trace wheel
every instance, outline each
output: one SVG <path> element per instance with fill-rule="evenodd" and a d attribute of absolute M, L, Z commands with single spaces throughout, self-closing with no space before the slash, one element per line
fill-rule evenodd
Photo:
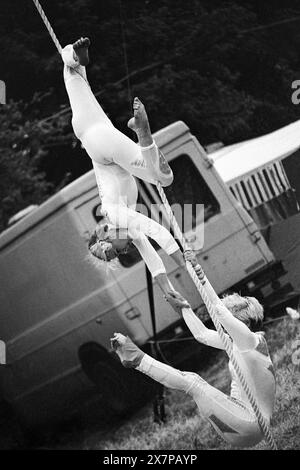
<path fill-rule="evenodd" d="M 130 385 L 130 378 L 125 374 L 120 374 L 120 371 L 113 368 L 106 363 L 100 361 L 95 364 L 91 372 L 92 380 L 103 396 L 105 401 L 114 412 L 121 414 L 129 409 L 132 404 L 132 391 Z"/>
<path fill-rule="evenodd" d="M 129 410 L 134 403 L 134 394 L 132 388 L 132 371 L 125 370 L 122 365 L 112 358 L 108 352 L 95 343 L 91 343 L 81 347 L 79 353 L 79 357 L 84 371 L 90 380 L 94 383 L 101 394 L 105 402 L 111 410 L 118 414 L 121 414 Z"/>

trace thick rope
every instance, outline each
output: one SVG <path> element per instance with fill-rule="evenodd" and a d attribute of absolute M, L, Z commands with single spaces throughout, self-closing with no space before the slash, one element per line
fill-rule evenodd
<path fill-rule="evenodd" d="M 233 353 L 231 340 L 229 338 L 225 333 L 218 319 L 214 308 L 220 300 L 207 278 L 200 264 L 195 267 L 188 261 L 186 261 L 186 267 L 204 302 L 209 313 L 231 362 L 242 387 L 244 390 L 256 416 L 259 424 L 268 444 L 272 450 L 277 450 L 276 444 L 270 430 L 268 423 L 263 416 L 254 395 L 247 382 L 244 376 L 241 368 Z M 160 196 L 163 203 L 177 239 L 180 241 L 184 251 L 190 251 L 191 249 L 184 237 L 180 229 L 161 184 L 158 182 L 156 185 Z"/>
<path fill-rule="evenodd" d="M 58 39 L 53 30 L 51 25 L 46 16 L 43 9 L 38 0 L 33 0 L 33 2 L 35 5 L 47 29 L 60 55 L 61 53 L 62 48 Z"/>
<path fill-rule="evenodd" d="M 33 0 L 33 2 L 37 9 L 49 33 L 49 34 L 53 41 L 60 55 L 61 55 L 62 51 L 62 48 L 60 43 L 44 11 L 38 0 Z M 90 86 L 87 80 L 78 70 L 74 69 L 74 71 L 80 75 L 80 77 L 84 79 L 88 86 Z"/>

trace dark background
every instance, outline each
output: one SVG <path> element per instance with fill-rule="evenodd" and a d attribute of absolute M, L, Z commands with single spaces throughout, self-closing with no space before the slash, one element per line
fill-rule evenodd
<path fill-rule="evenodd" d="M 126 128 L 132 96 L 137 95 L 145 102 L 153 132 L 179 119 L 185 121 L 204 146 L 217 141 L 229 144 L 267 133 L 298 119 L 300 115 L 300 107 L 292 104 L 292 82 L 300 79 L 300 6 L 298 0 L 248 0 L 242 1 L 194 0 L 42 0 L 41 3 L 62 45 L 73 42 L 81 36 L 89 36 L 92 42 L 88 75 L 93 91 L 99 93 L 99 100 L 117 128 L 133 136 Z M 0 107 L 0 230 L 5 227 L 10 216 L 32 203 L 40 203 L 59 189 L 91 168 L 91 164 L 72 132 L 67 95 L 64 88 L 61 59 L 32 1 L 28 0 L 0 0 L 0 79 L 7 83 L 7 104 Z"/>

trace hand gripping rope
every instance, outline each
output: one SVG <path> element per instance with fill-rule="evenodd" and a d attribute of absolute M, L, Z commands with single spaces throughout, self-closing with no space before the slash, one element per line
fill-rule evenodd
<path fill-rule="evenodd" d="M 241 385 L 244 390 L 256 416 L 261 429 L 267 442 L 272 450 L 277 450 L 277 447 L 267 422 L 260 411 L 258 404 L 245 378 L 238 362 L 233 353 L 231 341 L 225 334 L 214 310 L 214 307 L 220 300 L 207 278 L 200 264 L 194 267 L 190 261 L 186 261 L 186 267 L 188 272 L 199 292 L 204 302 L 214 324 L 219 335 Z M 161 184 L 157 182 L 156 186 L 167 213 L 170 222 L 177 238 L 180 242 L 185 252 L 191 250 L 180 229 Z M 62 48 L 38 0 L 33 1 L 60 55 Z M 197 270 L 198 274 L 194 271 Z"/>

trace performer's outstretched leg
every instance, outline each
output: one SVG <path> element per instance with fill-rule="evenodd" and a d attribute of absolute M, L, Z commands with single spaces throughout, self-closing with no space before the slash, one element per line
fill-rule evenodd
<path fill-rule="evenodd" d="M 75 42 L 73 45 L 68 45 L 62 49 L 62 58 L 64 62 L 64 78 L 66 89 L 68 94 L 73 115 L 72 122 L 74 133 L 80 140 L 85 132 L 97 123 L 112 127 L 113 125 L 103 110 L 93 94 L 87 80 L 86 71 L 85 67 L 80 64 L 79 57 L 87 54 L 87 50 L 89 45 L 89 40 L 86 38 Z M 101 140 L 101 133 L 98 138 Z M 77 52 L 80 56 L 77 57 Z M 87 61 L 81 61 L 84 63 Z"/>
<path fill-rule="evenodd" d="M 187 392 L 197 376 L 197 374 L 186 372 L 182 372 L 172 367 L 155 360 L 139 349 L 129 338 L 119 333 L 115 333 L 113 338 L 111 340 L 112 347 L 118 355 L 124 367 L 129 368 L 135 368 L 161 383 L 169 388 L 181 390 Z M 151 364 L 155 364 L 155 371 L 151 369 Z"/>
<path fill-rule="evenodd" d="M 191 396 L 195 401 L 201 415 L 209 421 L 221 437 L 232 445 L 236 446 L 247 447 L 252 446 L 260 442 L 263 436 L 254 413 L 247 405 L 227 395 L 210 385 L 197 374 L 192 372 L 182 372 L 168 365 L 158 361 L 149 356 L 142 351 L 127 337 L 119 333 L 115 333 L 111 341 L 113 348 L 119 356 L 122 363 L 125 367 L 132 367 L 152 378 L 167 387 L 183 391 Z"/>
<path fill-rule="evenodd" d="M 163 186 L 171 184 L 173 177 L 171 169 L 167 174 L 165 167 L 164 172 L 158 169 L 159 152 L 151 137 L 150 128 L 151 145 L 141 148 L 134 142 L 115 128 L 103 110 L 93 94 L 87 82 L 85 67 L 80 64 L 88 62 L 81 59 L 86 56 L 89 43 L 88 37 L 71 44 L 62 49 L 62 57 L 65 65 L 64 70 L 64 78 L 73 114 L 72 123 L 75 134 L 81 141 L 88 154 L 94 163 L 104 164 L 115 163 L 133 175 L 152 183 L 159 180 Z M 145 126 L 141 129 L 145 132 L 142 140 L 144 144 L 150 140 L 146 138 Z"/>
<path fill-rule="evenodd" d="M 128 122 L 128 127 L 132 129 L 137 135 L 139 143 L 141 147 L 141 152 L 146 161 L 150 160 L 153 166 L 159 180 L 163 186 L 169 186 L 173 181 L 173 173 L 163 154 L 158 148 L 153 140 L 147 114 L 144 105 L 136 96 L 134 99 L 133 106 L 134 116 Z"/>

